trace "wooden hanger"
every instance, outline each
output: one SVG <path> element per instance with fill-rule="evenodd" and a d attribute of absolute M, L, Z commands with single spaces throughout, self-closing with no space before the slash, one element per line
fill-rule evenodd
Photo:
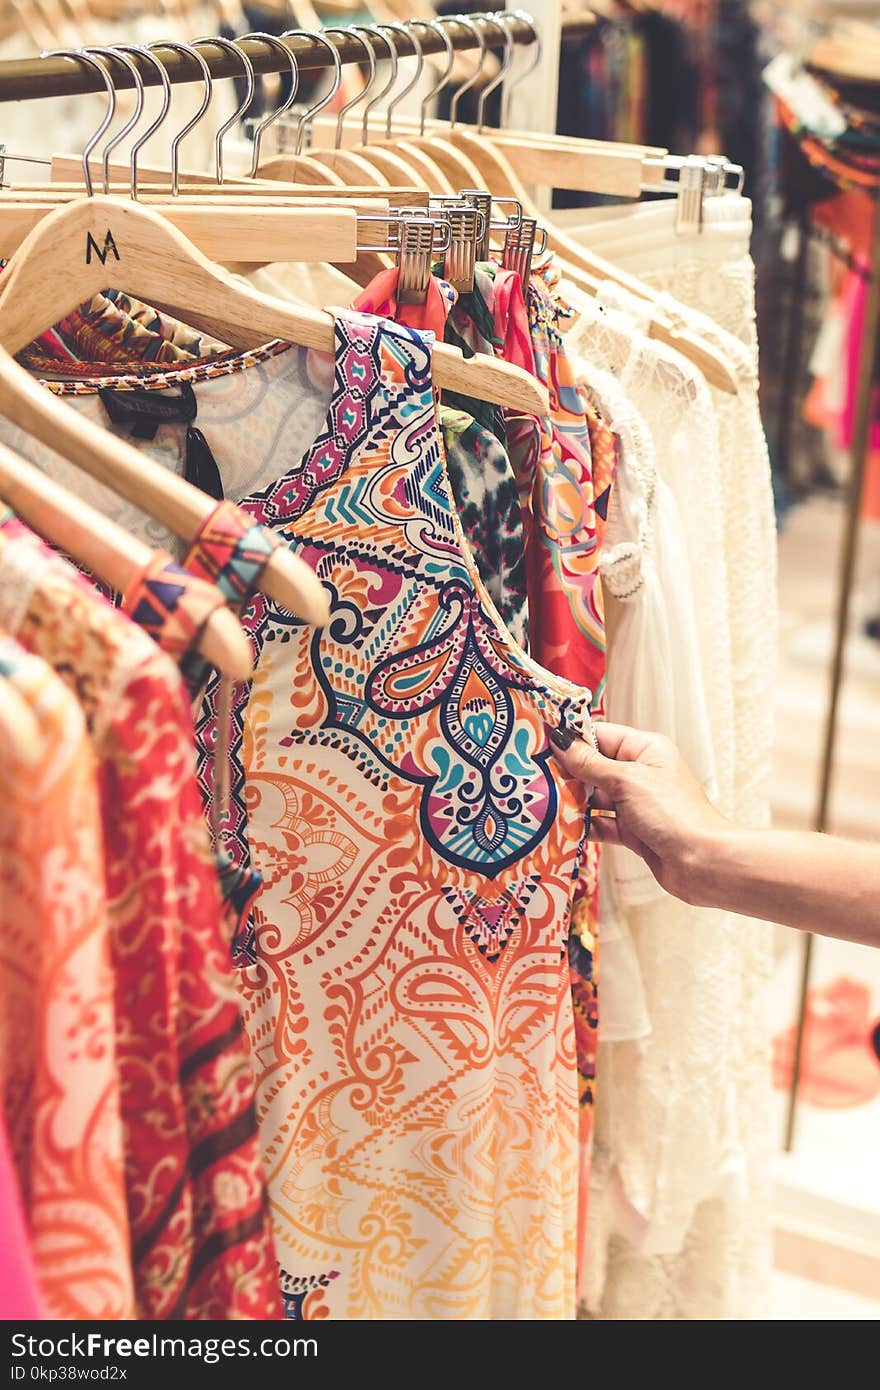
<path fill-rule="evenodd" d="M 499 73 L 483 88 L 478 105 L 477 130 L 470 128 L 470 136 L 489 143 L 502 156 L 521 184 L 564 189 L 638 199 L 645 183 L 662 184 L 662 170 L 656 171 L 639 150 L 613 143 L 572 141 L 562 144 L 555 138 L 548 139 L 540 135 L 521 136 L 483 126 L 487 98 L 505 77 L 512 64 L 514 48 L 503 14 L 479 16 L 481 24 L 494 26 L 505 39 L 505 52 Z M 487 51 L 485 40 L 475 20 L 462 16 L 458 21 L 473 33 L 479 49 L 479 65 L 471 78 L 453 97 L 451 112 L 453 126 L 445 139 L 473 158 L 473 144 L 462 140 L 462 128 L 454 124 L 458 100 L 480 74 Z"/>
<path fill-rule="evenodd" d="M 383 182 L 422 182 L 422 173 L 417 162 L 413 163 L 403 144 L 385 142 L 374 143 L 370 133 L 371 117 L 383 100 L 395 88 L 399 67 L 397 48 L 390 35 L 403 27 L 392 21 L 351 26 L 346 30 L 326 30 L 356 36 L 363 45 L 370 67 L 370 74 L 364 90 L 349 102 L 338 115 L 334 144 L 337 155 L 341 149 L 345 118 L 350 108 L 367 98 L 360 123 L 360 141 L 351 148 L 356 155 L 374 167 Z M 390 79 L 379 92 L 373 93 L 376 63 L 373 42 L 376 37 L 385 45 L 390 62 Z M 418 81 L 422 63 L 420 59 L 416 75 L 388 105 L 384 118 L 389 129 L 394 109 Z M 313 115 L 309 120 L 308 130 L 314 130 Z M 313 148 L 314 157 L 321 158 L 320 149 Z"/>
<path fill-rule="evenodd" d="M 621 286 L 640 299 L 656 303 L 656 293 L 636 277 L 603 260 L 571 237 L 556 229 L 532 203 L 526 191 L 499 150 L 462 129 L 457 136 L 478 169 L 478 182 L 473 186 L 485 188 L 495 196 L 516 198 L 522 205 L 525 214 L 536 218 L 547 227 L 549 248 L 559 255 L 563 271 L 585 292 L 594 295 L 601 281 L 609 281 Z M 710 383 L 729 394 L 737 394 L 738 381 L 718 350 L 698 334 L 678 328 L 658 303 L 647 331 L 648 336 L 678 350 L 699 369 Z"/>
<path fill-rule="evenodd" d="M 6 759 L 10 756 L 19 760 L 29 769 L 37 766 L 43 754 L 44 742 L 38 717 L 32 707 L 11 678 L 0 673 L 0 739 Z"/>
<path fill-rule="evenodd" d="M 609 149 L 622 153 L 634 154 L 644 157 L 661 157 L 668 153 L 665 147 L 638 144 L 548 133 L 537 136 L 532 132 L 507 127 L 501 128 L 486 126 L 481 133 L 489 140 L 501 135 L 512 143 L 520 144 L 535 140 L 554 149 L 579 154 L 585 150 L 601 154 Z M 423 131 L 421 118 L 394 111 L 392 119 L 392 137 L 406 141 L 422 133 L 445 138 L 462 124 L 452 125 L 450 121 L 426 116 Z M 332 145 L 335 135 L 335 120 L 320 114 L 312 123 L 312 153 L 317 148 L 326 148 Z M 359 132 L 351 127 L 345 127 L 342 134 L 342 147 L 349 148 L 356 147 L 360 140 Z"/>
<path fill-rule="evenodd" d="M 274 300 L 230 279 L 163 217 L 134 202 L 98 196 L 57 208 L 45 215 L 24 240 L 0 279 L 0 342 L 11 352 L 19 351 L 40 333 L 111 283 L 243 350 L 279 338 L 332 354 L 336 347 L 333 315 Z M 433 349 L 433 374 L 436 385 L 531 414 L 546 413 L 547 393 L 522 369 L 481 354 L 465 360 L 457 349 L 437 343 Z M 116 254 L 88 256 L 89 247 L 107 248 L 111 239 Z M 284 260 L 284 246 L 279 246 L 272 260 Z M 319 236 L 314 248 L 323 249 Z"/>
<path fill-rule="evenodd" d="M 206 171 L 185 170 L 180 173 L 180 196 L 217 199 L 242 198 L 278 203 L 283 206 L 319 199 L 322 204 L 328 201 L 392 200 L 397 206 L 427 206 L 430 191 L 420 177 L 416 182 L 349 184 L 339 178 L 334 185 L 321 186 L 307 180 L 292 181 L 281 179 L 281 166 L 292 156 L 272 156 L 262 167 L 272 171 L 268 177 L 256 179 L 228 175 L 221 186 L 217 184 L 215 175 Z M 50 182 L 31 183 L 7 188 L 2 196 L 27 201 L 30 192 L 45 194 L 54 190 L 84 194 L 81 157 L 73 155 L 56 154 L 51 157 Z M 169 192 L 170 169 L 153 164 L 139 168 L 138 197 L 148 201 Z M 127 163 L 110 161 L 108 168 L 111 194 L 126 195 L 130 192 L 130 171 Z M 90 166 L 94 182 L 101 179 L 101 165 L 96 162 Z"/>
<path fill-rule="evenodd" d="M 0 413 L 15 421 L 16 425 L 160 522 L 173 534 L 191 544 L 215 508 L 214 500 L 131 445 L 89 421 L 44 388 L 6 352 L 0 349 Z M 280 547 L 272 552 L 261 578 L 259 589 L 286 610 L 315 626 L 324 626 L 329 619 L 329 604 L 324 590 L 312 569 L 291 551 Z"/>
<path fill-rule="evenodd" d="M 96 509 L 64 488 L 6 446 L 0 443 L 0 496 L 28 525 L 62 549 L 115 591 L 124 594 L 143 573 L 153 556 L 153 550 Z M 197 644 L 199 652 L 223 674 L 236 681 L 249 680 L 253 670 L 250 643 L 234 613 L 227 607 L 220 607 L 209 616 Z"/>
<path fill-rule="evenodd" d="M 462 185 L 461 179 L 473 179 L 477 166 L 475 139 L 499 152 L 520 184 L 557 187 L 638 199 L 646 188 L 663 186 L 664 172 L 657 159 L 667 152 L 656 148 L 553 136 L 548 137 L 488 128 L 473 129 L 455 124 L 434 122 L 426 136 L 408 136 L 408 147 L 424 150 L 457 186 L 475 186 L 472 182 Z M 487 48 L 475 22 L 462 17 L 459 21 L 472 30 L 481 50 L 481 62 L 467 84 L 456 93 L 453 106 L 479 75 Z M 504 78 L 513 55 L 513 45 L 509 41 L 503 67 L 481 93 L 480 114 L 491 91 Z M 446 85 L 453 55 L 447 39 L 447 70 L 427 100 Z M 503 17 L 481 17 L 483 23 L 490 23 L 505 32 Z M 419 48 L 412 30 L 419 24 L 410 24 L 407 37 Z M 443 20 L 429 26 L 443 34 Z"/>
<path fill-rule="evenodd" d="M 250 259 L 256 262 L 314 260 L 316 248 L 320 247 L 324 259 L 342 264 L 358 259 L 358 224 L 356 210 L 340 206 L 288 205 L 255 205 L 252 200 L 227 201 L 222 203 L 188 202 L 178 198 L 160 202 L 154 209 L 212 260 L 220 262 Z M 48 207 L 75 202 L 74 196 L 57 193 L 22 201 L 27 189 L 22 189 L 14 199 L 0 195 L 0 256 L 8 259 L 44 218 Z M 89 254 L 100 263 L 106 234 L 114 220 L 119 226 L 119 218 L 105 209 L 104 215 L 107 227 L 90 253 L 84 238 L 79 254 L 80 259 Z M 112 248 L 106 251 L 112 265 L 114 258 Z M 122 202 L 108 199 L 117 209 Z"/>

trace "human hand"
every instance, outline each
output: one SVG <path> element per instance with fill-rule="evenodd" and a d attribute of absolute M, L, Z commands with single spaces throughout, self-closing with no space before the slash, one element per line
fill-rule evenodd
<path fill-rule="evenodd" d="M 672 742 L 661 735 L 641 732 L 624 726 L 597 722 L 595 726 L 599 751 L 582 739 L 563 749 L 558 729 L 550 732 L 554 755 L 567 775 L 589 787 L 594 786 L 590 838 L 602 842 L 620 844 L 634 851 L 645 861 L 661 886 L 673 895 L 691 903 L 704 902 L 707 896 L 703 879 L 713 860 L 713 844 L 732 827 L 712 805 Z"/>

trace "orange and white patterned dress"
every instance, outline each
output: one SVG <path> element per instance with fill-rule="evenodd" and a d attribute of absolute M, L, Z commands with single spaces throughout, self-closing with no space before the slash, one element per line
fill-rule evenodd
<path fill-rule="evenodd" d="M 418 332 L 348 311 L 338 316 L 334 385 L 325 426 L 304 456 L 262 491 L 235 500 L 313 564 L 331 599 L 330 625 L 315 632 L 259 596 L 243 614 L 259 659 L 250 699 L 237 705 L 244 773 L 238 788 L 237 848 L 264 876 L 250 935 L 238 943 L 246 1018 L 258 1075 L 258 1107 L 288 1315 L 353 1319 L 554 1319 L 574 1316 L 578 1147 L 578 1093 L 573 1014 L 566 949 L 570 908 L 585 826 L 584 790 L 564 781 L 552 760 L 546 726 L 588 727 L 589 692 L 545 675 L 508 638 L 477 576 L 452 505 L 435 415 L 428 344 Z"/>

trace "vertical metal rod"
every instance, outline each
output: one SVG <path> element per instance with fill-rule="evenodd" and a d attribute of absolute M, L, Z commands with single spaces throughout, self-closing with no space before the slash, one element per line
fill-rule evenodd
<path fill-rule="evenodd" d="M 792 429 L 797 384 L 802 352 L 809 243 L 806 212 L 798 220 L 799 242 L 792 280 L 784 347 L 783 371 L 777 417 L 774 464 L 779 473 L 788 480 L 790 464 Z"/>
<path fill-rule="evenodd" d="M 861 502 L 872 424 L 871 411 L 880 325 L 880 196 L 875 195 L 869 267 L 870 274 L 860 337 L 857 389 L 851 449 L 851 466 L 846 522 L 841 554 L 835 644 L 831 673 L 818 800 L 814 825 L 816 830 L 825 832 L 827 825 L 845 647 L 848 629 L 851 594 L 856 565 Z M 785 1148 L 789 1152 L 794 1144 L 797 1102 L 806 1029 L 806 1006 L 812 966 L 813 938 L 809 934 L 805 940 L 802 964 L 798 1021 L 787 1117 Z"/>

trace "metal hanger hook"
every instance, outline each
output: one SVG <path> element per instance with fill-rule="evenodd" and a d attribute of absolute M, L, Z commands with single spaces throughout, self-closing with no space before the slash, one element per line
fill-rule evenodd
<path fill-rule="evenodd" d="M 324 30 L 325 35 L 330 34 L 339 34 L 349 38 L 354 37 L 364 48 L 370 71 L 368 80 L 364 89 L 356 94 L 341 108 L 338 114 L 334 142 L 334 146 L 337 150 L 341 148 L 344 120 L 348 113 L 369 96 L 375 82 L 377 65 L 375 53 L 371 44 L 359 35 L 354 33 L 354 27 L 330 27 Z"/>
<path fill-rule="evenodd" d="M 292 50 L 282 43 L 278 37 L 262 31 L 253 31 L 243 36 L 244 39 L 259 40 L 284 55 L 290 66 L 291 90 L 276 109 L 268 114 L 255 128 L 253 134 L 253 152 L 249 178 L 256 178 L 258 173 L 262 139 L 265 130 L 281 118 L 295 101 L 299 84 L 299 69 L 297 60 Z"/>
<path fill-rule="evenodd" d="M 306 125 L 335 98 L 342 81 L 342 63 L 337 48 L 319 33 L 300 29 L 295 29 L 282 33 L 281 38 L 304 37 L 324 46 L 330 54 L 334 69 L 334 77 L 330 90 L 302 115 L 298 119 L 296 129 L 297 134 L 295 152 L 297 156 L 301 154 Z"/>
<path fill-rule="evenodd" d="M 421 102 L 420 113 L 420 136 L 424 136 L 427 108 L 430 103 L 445 87 L 449 81 L 455 59 L 455 51 L 443 25 L 444 21 L 440 18 L 430 21 L 416 19 L 406 22 L 407 29 L 422 27 L 437 33 L 443 42 L 447 58 L 447 65 L 437 85 L 430 90 Z"/>
<path fill-rule="evenodd" d="M 113 51 L 119 53 L 124 52 L 133 53 L 144 58 L 154 66 L 159 75 L 163 93 L 162 107 L 157 117 L 131 146 L 129 157 L 130 161 L 130 195 L 133 200 L 137 200 L 137 163 L 140 150 L 164 122 L 171 105 L 171 83 L 166 69 L 146 45 L 116 45 Z M 110 147 L 105 152 L 105 157 Z"/>
<path fill-rule="evenodd" d="M 377 25 L 378 29 L 383 32 L 403 34 L 413 46 L 417 60 L 417 64 L 414 76 L 389 103 L 386 112 L 386 140 L 391 138 L 393 112 L 403 99 L 417 86 L 424 68 L 424 52 L 420 41 L 408 29 L 403 23 L 390 22 Z M 401 55 L 397 52 L 398 64 Z"/>
<path fill-rule="evenodd" d="M 91 155 L 101 139 L 110 127 L 114 118 L 117 104 L 115 87 L 106 68 L 93 57 L 82 50 L 71 49 L 49 50 L 40 54 L 44 58 L 59 56 L 83 63 L 99 74 L 108 96 L 108 105 L 100 124 L 86 144 L 82 153 L 82 165 L 83 179 L 87 196 L 94 197 L 94 191 L 89 162 Z"/>
<path fill-rule="evenodd" d="M 173 198 L 179 195 L 179 152 L 181 143 L 203 118 L 209 107 L 213 92 L 213 81 L 210 69 L 201 55 L 192 45 L 176 40 L 163 40 L 149 45 L 151 50 L 158 48 L 170 49 L 191 58 L 199 67 L 205 86 L 202 102 L 198 110 L 182 129 L 171 140 L 171 190 Z"/>
<path fill-rule="evenodd" d="M 518 20 L 524 23 L 531 31 L 534 36 L 534 57 L 527 67 L 507 85 L 504 95 L 502 122 L 505 126 L 509 124 L 511 100 L 514 90 L 518 87 L 534 72 L 541 62 L 543 51 L 543 46 L 540 34 L 532 16 L 523 10 L 518 10 L 511 12 L 503 12 L 498 15 L 499 22 L 503 25 Z"/>
<path fill-rule="evenodd" d="M 450 125 L 456 126 L 458 105 L 462 96 L 471 90 L 481 75 L 487 54 L 487 46 L 485 38 L 480 32 L 475 22 L 465 15 L 456 15 L 454 20 L 470 31 L 476 40 L 479 50 L 478 64 L 474 71 L 464 84 L 458 88 L 452 98 L 450 109 Z"/>
<path fill-rule="evenodd" d="M 390 79 L 385 85 L 367 104 L 364 110 L 362 124 L 362 144 L 367 146 L 369 135 L 369 120 L 372 110 L 380 103 L 393 87 L 396 81 L 398 69 L 397 51 L 390 41 L 381 31 L 379 26 L 374 24 L 350 26 L 352 30 L 366 34 L 371 38 L 377 37 L 387 48 L 391 66 Z"/>
<path fill-rule="evenodd" d="M 478 101 L 477 118 L 477 125 L 478 133 L 482 132 L 484 125 L 485 106 L 488 98 L 504 80 L 512 65 L 514 57 L 514 44 L 512 34 L 503 21 L 504 17 L 502 13 L 489 13 L 481 17 L 484 23 L 493 25 L 503 34 L 504 44 L 504 55 L 497 74 L 486 84 L 481 93 Z"/>
<path fill-rule="evenodd" d="M 235 42 L 219 36 L 209 36 L 192 40 L 192 46 L 196 48 L 209 44 L 234 54 L 241 62 L 245 73 L 246 83 L 246 95 L 236 110 L 220 127 L 215 136 L 215 160 L 216 176 L 218 185 L 223 185 L 223 161 L 222 146 L 224 137 L 239 121 L 251 103 L 255 90 L 255 71 L 250 58 Z"/>
<path fill-rule="evenodd" d="M 133 78 L 136 91 L 135 109 L 133 114 L 116 135 L 107 142 L 102 153 L 102 182 L 104 195 L 109 194 L 109 165 L 111 152 L 133 131 L 138 124 L 144 108 L 144 85 L 136 65 L 122 52 L 114 48 L 101 48 L 91 46 L 82 51 L 103 60 L 114 58 L 129 70 Z M 112 71 L 108 62 L 108 71 L 112 82 Z"/>

